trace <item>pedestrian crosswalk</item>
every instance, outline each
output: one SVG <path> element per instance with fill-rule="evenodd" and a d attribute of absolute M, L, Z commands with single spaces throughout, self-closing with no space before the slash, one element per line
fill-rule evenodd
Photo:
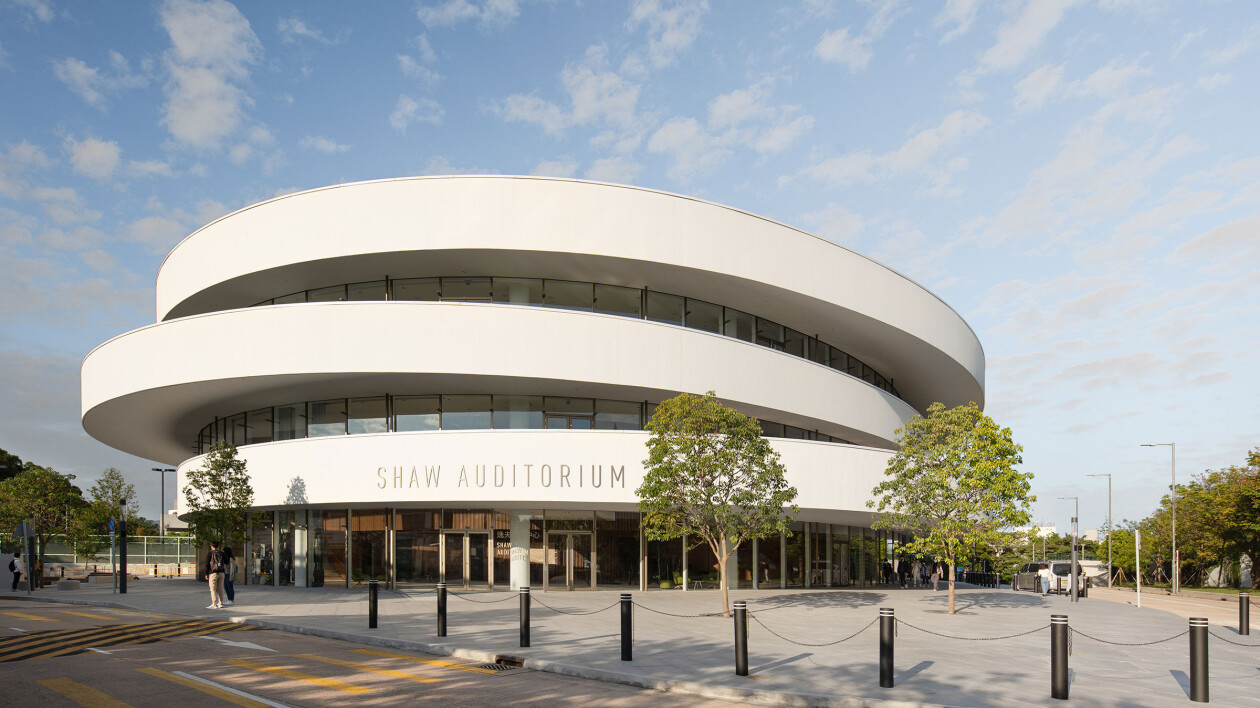
<path fill-rule="evenodd" d="M 143 624 L 98 625 L 94 628 L 35 632 L 14 637 L 0 638 L 0 663 L 20 661 L 30 659 L 79 654 L 90 649 L 123 645 L 146 644 L 171 638 L 256 629 L 252 626 L 228 622 L 201 620 L 175 620 Z"/>

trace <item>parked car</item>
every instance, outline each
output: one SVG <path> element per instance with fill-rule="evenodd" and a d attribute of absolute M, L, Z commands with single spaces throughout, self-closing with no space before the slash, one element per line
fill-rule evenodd
<path fill-rule="evenodd" d="M 1013 590 L 1025 590 L 1039 593 L 1041 591 L 1040 580 L 1038 574 L 1041 569 L 1049 566 L 1052 574 L 1050 589 L 1053 593 L 1061 589 L 1066 592 L 1070 586 L 1071 561 L 1035 561 L 1024 564 L 1016 574 L 1011 586 Z M 1080 567 L 1079 562 L 1077 566 L 1079 572 Z"/>

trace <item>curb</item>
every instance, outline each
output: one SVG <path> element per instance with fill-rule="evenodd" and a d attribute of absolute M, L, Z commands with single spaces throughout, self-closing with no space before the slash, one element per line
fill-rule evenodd
<path fill-rule="evenodd" d="M 522 668 L 570 677 L 624 685 L 668 693 L 789 708 L 959 708 L 953 705 L 912 701 L 877 699 L 797 692 L 756 690 L 683 681 L 674 681 L 568 664 L 549 660 L 517 657 L 474 649 L 460 648 L 414 641 L 362 635 L 259 618 L 227 616 L 226 621 L 297 634 L 467 659 L 484 663 L 499 663 L 504 659 L 521 662 Z M 14 599 L 62 604 L 104 607 L 139 611 L 143 609 L 118 602 L 57 597 L 53 598 L 22 595 Z"/>

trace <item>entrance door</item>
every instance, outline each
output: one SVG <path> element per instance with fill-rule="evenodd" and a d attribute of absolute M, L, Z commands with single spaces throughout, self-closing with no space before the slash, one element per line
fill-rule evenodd
<path fill-rule="evenodd" d="M 448 532 L 444 534 L 444 577 L 448 587 L 461 587 L 485 586 L 490 582 L 489 545 L 489 532 L 464 531 L 462 532 Z"/>
<path fill-rule="evenodd" d="M 547 590 L 560 590 L 589 589 L 593 587 L 592 535 L 587 533 L 548 532 L 546 548 L 547 562 Z"/>

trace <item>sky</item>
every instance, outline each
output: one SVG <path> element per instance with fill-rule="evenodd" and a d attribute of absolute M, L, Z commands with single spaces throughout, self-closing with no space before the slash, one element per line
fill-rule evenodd
<path fill-rule="evenodd" d="M 625 183 L 703 198 L 793 225 L 870 256 L 934 291 L 968 321 L 986 349 L 986 411 L 1023 445 L 1023 471 L 1034 472 L 1034 520 L 1066 527 L 1078 496 L 1082 529 L 1106 525 L 1106 480 L 1085 475 L 1112 473 L 1114 520 L 1144 518 L 1170 482 L 1169 450 L 1140 444 L 1176 442 L 1176 478 L 1241 462 L 1260 441 L 1260 276 L 1260 4 L 1246 0 L 977 0 L 737 3 L 655 0 L 612 2 L 477 0 L 371 3 L 164 1 L 121 3 L 0 0 L 0 449 L 77 476 L 85 490 L 105 467 L 116 466 L 139 488 L 143 514 L 158 515 L 158 465 L 108 448 L 82 432 L 79 405 L 79 364 L 93 346 L 155 320 L 154 280 L 163 256 L 186 235 L 218 216 L 274 196 L 336 183 L 427 174 L 535 174 Z"/>

